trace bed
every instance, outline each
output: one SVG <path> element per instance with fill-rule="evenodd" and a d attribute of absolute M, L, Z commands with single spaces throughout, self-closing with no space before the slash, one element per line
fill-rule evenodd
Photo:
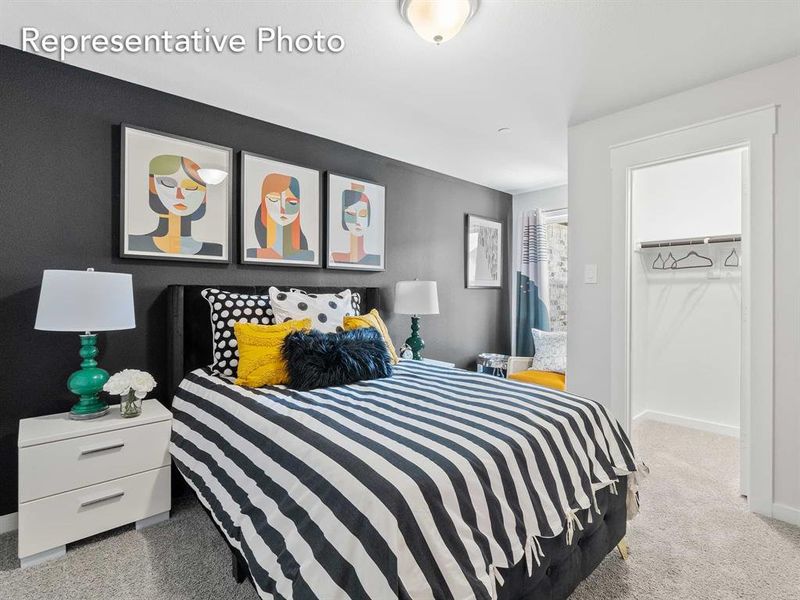
<path fill-rule="evenodd" d="M 623 431 L 599 404 L 563 393 L 471 372 L 412 361 L 401 361 L 392 377 L 302 393 L 279 386 L 248 390 L 210 371 L 211 339 L 208 305 L 199 293 L 207 286 L 169 286 L 170 389 L 174 389 L 172 453 L 175 466 L 203 504 L 231 548 L 235 576 L 249 577 L 262 598 L 413 598 L 507 600 L 566 598 L 625 537 L 627 515 L 639 506 L 632 482 L 636 469 L 633 450 Z M 380 307 L 380 294 L 376 288 L 350 288 L 361 295 L 363 312 Z M 222 286 L 238 293 L 266 293 L 266 288 Z M 342 288 L 304 288 L 314 293 L 335 292 Z"/>

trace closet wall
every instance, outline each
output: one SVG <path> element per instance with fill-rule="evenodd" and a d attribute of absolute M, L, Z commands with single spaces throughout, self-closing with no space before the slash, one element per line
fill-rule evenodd
<path fill-rule="evenodd" d="M 740 243 L 635 251 L 632 258 L 632 414 L 634 418 L 654 418 L 724 433 L 737 434 L 739 425 L 741 344 L 741 270 L 722 266 L 733 247 L 741 257 Z M 633 240 L 637 242 L 741 233 L 742 150 L 731 150 L 636 170 L 633 179 L 632 214 Z M 671 251 L 678 260 L 693 249 L 715 261 L 715 267 L 664 271 L 652 269 L 652 265 L 660 251 L 664 258 Z"/>

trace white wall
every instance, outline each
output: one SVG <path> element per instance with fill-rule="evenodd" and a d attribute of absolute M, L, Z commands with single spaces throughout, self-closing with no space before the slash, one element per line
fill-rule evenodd
<path fill-rule="evenodd" d="M 522 216 L 525 212 L 539 208 L 543 210 L 549 210 L 567 208 L 568 204 L 568 194 L 566 185 L 562 185 L 513 195 L 512 200 L 512 220 L 511 227 L 512 251 L 510 265 L 509 281 L 512 285 L 510 294 L 511 316 L 511 351 L 513 355 L 516 336 L 516 290 L 514 286 L 521 254 L 520 250 L 521 236 L 520 225 Z"/>
<path fill-rule="evenodd" d="M 689 426 L 735 434 L 739 428 L 741 345 L 741 271 L 721 266 L 733 247 L 741 255 L 740 243 L 634 251 L 631 263 L 631 393 L 632 415 L 677 421 Z M 741 233 L 742 168 L 743 150 L 737 149 L 662 164 L 633 171 L 631 224 L 634 242 L 688 238 Z M 670 251 L 677 258 L 683 257 L 691 248 L 713 259 L 717 265 L 712 269 L 654 270 L 651 265 L 659 255 L 664 259 Z"/>
<path fill-rule="evenodd" d="M 742 228 L 741 209 L 743 149 L 733 149 L 652 166 L 634 171 L 632 212 L 633 238 L 635 242 L 668 239 L 736 234 L 741 234 Z"/>
<path fill-rule="evenodd" d="M 609 147 L 613 145 L 766 105 L 779 105 L 774 151 L 775 269 L 774 309 L 775 313 L 774 484 L 774 501 L 800 520 L 800 400 L 800 368 L 800 256 L 800 108 L 800 56 L 572 127 L 569 131 L 569 178 L 570 236 L 569 260 L 573 272 L 582 273 L 585 264 L 597 263 L 599 282 L 595 285 L 584 284 L 581 278 L 571 277 L 569 283 L 570 336 L 568 341 L 569 369 L 567 380 L 570 391 L 589 396 L 607 404 L 610 396 L 611 374 L 610 320 L 612 291 L 610 285 L 612 239 L 626 236 L 624 229 L 611 230 L 612 197 Z"/>

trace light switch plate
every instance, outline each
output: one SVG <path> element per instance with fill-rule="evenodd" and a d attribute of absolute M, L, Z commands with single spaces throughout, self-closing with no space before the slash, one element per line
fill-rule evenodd
<path fill-rule="evenodd" d="M 586 264 L 584 272 L 584 284 L 598 284 L 598 270 L 596 264 Z"/>

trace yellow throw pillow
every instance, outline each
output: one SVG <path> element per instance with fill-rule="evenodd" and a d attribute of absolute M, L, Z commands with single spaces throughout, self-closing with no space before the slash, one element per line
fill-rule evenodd
<path fill-rule="evenodd" d="M 376 309 L 372 309 L 368 314 L 355 316 L 345 316 L 343 320 L 343 326 L 345 331 L 368 327 L 375 328 L 382 336 L 391 359 L 392 364 L 397 364 L 399 359 L 385 324 L 381 318 L 379 313 Z"/>
<path fill-rule="evenodd" d="M 234 330 L 238 345 L 239 360 L 238 364 L 236 384 L 248 387 L 259 387 L 267 385 L 287 384 L 289 380 L 288 372 L 281 353 L 284 340 L 289 333 L 296 331 L 310 331 L 312 323 L 310 319 L 288 321 L 274 325 L 266 325 L 238 322 L 234 324 Z"/>

